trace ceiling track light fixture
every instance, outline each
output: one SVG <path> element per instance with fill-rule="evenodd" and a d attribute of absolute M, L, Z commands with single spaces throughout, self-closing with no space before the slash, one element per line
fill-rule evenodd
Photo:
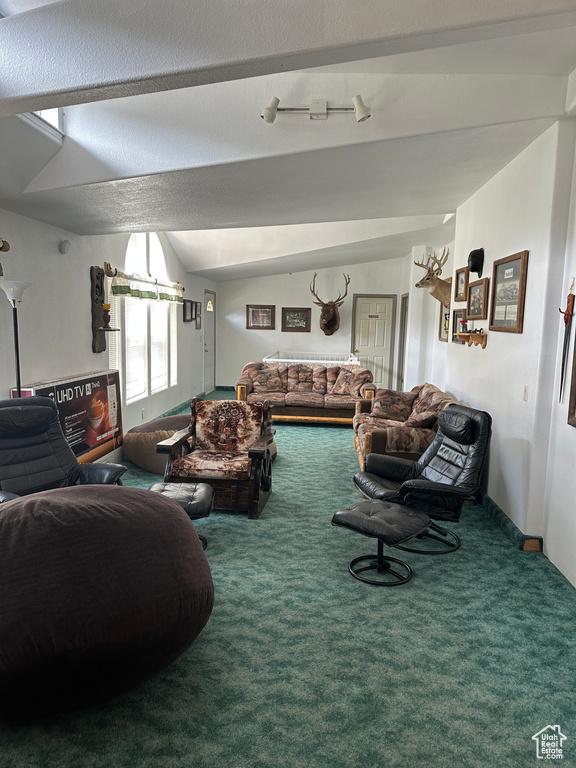
<path fill-rule="evenodd" d="M 326 100 L 313 100 L 309 107 L 279 107 L 280 99 L 274 96 L 263 110 L 261 114 L 262 119 L 268 123 L 274 123 L 278 112 L 291 112 L 308 114 L 311 120 L 326 120 L 329 112 L 344 113 L 354 113 L 357 122 L 365 122 L 371 115 L 370 108 L 365 105 L 360 95 L 352 97 L 353 107 L 329 107 Z"/>

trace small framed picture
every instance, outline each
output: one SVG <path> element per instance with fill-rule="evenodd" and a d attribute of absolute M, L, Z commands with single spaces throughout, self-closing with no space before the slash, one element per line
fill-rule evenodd
<path fill-rule="evenodd" d="M 450 310 L 441 303 L 440 308 L 439 322 L 438 335 L 439 340 L 444 342 L 448 342 L 449 330 Z"/>
<path fill-rule="evenodd" d="M 201 316 L 202 312 L 202 302 L 199 301 L 194 304 L 196 304 L 195 311 L 195 317 Z"/>
<path fill-rule="evenodd" d="M 478 320 L 487 319 L 488 288 L 489 278 L 484 278 L 468 284 L 467 295 L 467 303 L 466 320 Z"/>
<path fill-rule="evenodd" d="M 269 330 L 275 330 L 275 305 L 246 305 L 246 329 Z"/>
<path fill-rule="evenodd" d="M 440 302 L 440 307 L 438 331 L 438 339 L 444 342 L 448 342 L 449 334 L 450 309 Z M 453 278 L 449 277 L 446 282 L 451 283 Z"/>
<path fill-rule="evenodd" d="M 454 300 L 457 302 L 467 302 L 467 292 L 469 277 L 469 271 L 468 267 L 463 267 L 463 268 L 456 270 L 455 281 Z"/>
<path fill-rule="evenodd" d="M 196 303 L 190 300 L 185 299 L 183 302 L 183 322 L 191 322 L 195 319 L 196 313 Z"/>
<path fill-rule="evenodd" d="M 501 259 L 494 262 L 493 267 L 491 312 L 489 330 L 513 333 L 522 333 L 527 272 L 528 251 L 523 251 Z"/>
<path fill-rule="evenodd" d="M 311 313 L 311 309 L 309 308 L 282 307 L 282 332 L 310 332 Z"/>
<path fill-rule="evenodd" d="M 201 314 L 196 314 L 195 321 L 195 326 L 196 330 L 201 330 L 201 320 L 202 322 Z"/>
<path fill-rule="evenodd" d="M 453 310 L 452 315 L 452 342 L 461 345 L 465 344 L 465 340 L 458 338 L 457 334 L 463 331 L 463 323 L 466 319 L 466 308 L 461 308 L 463 309 Z"/>

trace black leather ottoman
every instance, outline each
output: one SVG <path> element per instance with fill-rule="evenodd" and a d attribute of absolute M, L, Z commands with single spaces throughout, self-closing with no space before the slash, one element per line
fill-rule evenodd
<path fill-rule="evenodd" d="M 177 502 L 185 511 L 192 521 L 204 517 L 209 516 L 213 508 L 214 500 L 214 491 L 212 487 L 205 483 L 170 483 L 160 482 L 151 486 L 149 490 L 160 494 Z M 198 533 L 199 538 L 202 543 L 203 549 L 207 548 L 207 539 Z"/>
<path fill-rule="evenodd" d="M 349 563 L 349 571 L 355 578 L 366 583 L 378 586 L 395 586 L 406 583 L 412 576 L 412 570 L 408 564 L 395 558 L 384 556 L 383 545 L 396 546 L 425 532 L 431 523 L 429 516 L 424 512 L 413 510 L 398 504 L 380 500 L 365 500 L 340 510 L 334 514 L 331 524 L 349 529 L 370 537 L 376 538 L 378 542 L 378 555 L 367 555 L 356 558 Z M 359 574 L 374 569 L 380 576 L 379 580 L 366 578 Z M 364 561 L 368 561 L 367 565 L 357 567 Z"/>

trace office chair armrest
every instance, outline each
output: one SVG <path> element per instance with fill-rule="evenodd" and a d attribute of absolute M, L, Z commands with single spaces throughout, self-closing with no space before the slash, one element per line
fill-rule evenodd
<path fill-rule="evenodd" d="M 3 491 L 0 490 L 0 503 L 7 502 L 21 497 L 19 495 L 11 492 Z"/>
<path fill-rule="evenodd" d="M 448 485 L 449 484 L 432 481 L 422 478 L 416 478 L 403 483 L 398 493 L 405 503 L 410 504 L 424 504 L 428 506 L 432 505 L 448 509 L 456 509 L 461 506 L 465 500 L 471 498 L 470 489 Z"/>
<path fill-rule="evenodd" d="M 123 465 L 108 463 L 94 463 L 90 464 L 80 464 L 80 471 L 74 483 L 75 485 L 94 484 L 114 484 L 118 483 L 119 479 L 128 469 Z"/>
<path fill-rule="evenodd" d="M 391 480 L 403 483 L 413 477 L 415 462 L 410 460 L 385 454 L 375 453 L 369 453 L 365 458 L 365 471 L 372 474 Z"/>
<path fill-rule="evenodd" d="M 188 440 L 193 434 L 189 427 L 175 432 L 173 436 L 162 441 L 156 444 L 156 453 L 161 453 L 170 454 L 173 456 L 177 456 L 188 453 L 190 450 L 190 446 Z"/>

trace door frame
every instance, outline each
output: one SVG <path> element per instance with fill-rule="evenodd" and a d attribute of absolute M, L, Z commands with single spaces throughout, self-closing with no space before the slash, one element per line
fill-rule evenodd
<path fill-rule="evenodd" d="M 352 297 L 352 317 L 351 328 L 350 351 L 354 355 L 355 341 L 355 336 L 356 314 L 357 302 L 360 298 L 379 299 L 392 299 L 391 343 L 390 356 L 390 381 L 391 385 L 395 381 L 394 367 L 394 363 L 396 343 L 396 326 L 397 304 L 397 294 L 382 294 L 360 293 L 354 293 Z"/>
<path fill-rule="evenodd" d="M 397 376 L 397 391 L 403 391 L 403 381 L 405 362 L 406 340 L 407 336 L 408 316 L 410 293 L 401 294 L 400 310 L 399 333 Z"/>
<path fill-rule="evenodd" d="M 213 346 L 214 376 L 214 390 L 216 387 L 216 290 L 204 289 L 203 296 L 203 312 L 202 339 L 203 375 L 203 389 L 205 392 L 206 384 L 206 361 L 204 352 L 205 344 L 205 335 L 207 311 L 206 312 L 207 301 L 207 297 L 212 299 L 214 303 L 213 322 Z"/>

